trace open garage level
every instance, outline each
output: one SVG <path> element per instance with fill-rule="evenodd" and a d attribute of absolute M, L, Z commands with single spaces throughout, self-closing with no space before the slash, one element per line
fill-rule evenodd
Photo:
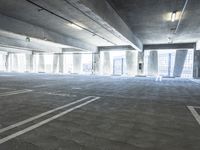
<path fill-rule="evenodd" d="M 141 78 L 113 77 L 87 76 L 82 76 L 70 75 L 66 76 L 60 75 L 49 75 L 1 73 L 1 79 L 0 83 L 1 87 L 0 116 L 1 127 L 0 132 L 0 149 L 3 150 L 28 150 L 40 150 L 52 149 L 63 150 L 67 149 L 78 150 L 80 149 L 85 150 L 93 149 L 100 150 L 108 149 L 119 150 L 123 149 L 128 150 L 136 149 L 140 150 L 147 149 L 163 149 L 186 150 L 191 149 L 198 150 L 199 146 L 200 134 L 199 129 L 200 125 L 190 111 L 187 106 L 193 106 L 200 117 L 200 109 L 194 107 L 200 105 L 199 96 L 200 84 L 194 82 L 190 80 L 176 79 L 165 79 L 161 82 L 157 82 L 153 79 Z"/>
<path fill-rule="evenodd" d="M 200 150 L 200 25 L 199 12 L 200 0 L 74 0 L 0 0 L 0 150 Z"/>

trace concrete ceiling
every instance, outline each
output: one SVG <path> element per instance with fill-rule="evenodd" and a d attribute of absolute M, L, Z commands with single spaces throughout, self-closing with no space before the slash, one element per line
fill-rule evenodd
<path fill-rule="evenodd" d="M 196 42 L 200 40 L 200 18 L 199 20 L 200 12 L 199 10 L 200 6 L 200 0 L 189 0 L 182 20 L 180 26 L 176 35 L 174 35 L 171 29 L 176 28 L 177 24 L 178 24 L 178 20 L 174 22 L 171 22 L 171 12 L 176 11 L 181 12 L 185 3 L 185 0 L 107 0 L 109 3 L 121 17 L 131 29 L 134 34 L 141 40 L 143 44 L 156 44 L 167 43 L 169 42 L 168 37 L 172 38 L 174 43 L 181 43 Z"/>
<path fill-rule="evenodd" d="M 92 50 L 99 46 L 106 46 L 127 45 L 131 45 L 137 48 L 131 40 L 135 38 L 136 44 L 141 42 L 136 37 L 132 38 L 132 36 L 128 39 L 114 28 L 105 22 L 101 21 L 96 14 L 92 14 L 93 10 L 85 9 L 85 12 L 79 8 L 75 3 L 79 3 L 79 5 L 81 1 L 77 0 L 73 1 L 69 0 L 58 0 L 54 1 L 50 0 L 17 0 L 19 1 L 11 0 L 1 0 L 0 5 L 0 9 L 1 19 L 2 25 L 0 25 L 0 29 L 12 32 L 12 33 L 21 34 L 24 36 L 30 36 L 34 35 L 35 37 L 40 39 L 44 39 L 44 42 L 49 41 L 61 44 L 57 47 L 62 48 L 60 45 L 67 45 L 71 42 L 73 44 L 68 46 L 76 47 L 82 49 Z M 75 23 L 85 28 L 82 30 L 76 29 L 70 26 L 71 22 Z M 78 46 L 77 41 L 81 41 L 83 46 Z M 6 23 L 6 19 L 11 20 Z M 52 37 L 56 35 L 56 40 Z M 141 49 L 141 44 L 139 44 L 139 49 Z M 61 42 L 57 38 L 62 39 Z M 63 39 L 66 37 L 71 39 Z M 89 1 L 84 0 L 85 3 Z M 10 17 L 8 19 L 4 16 Z M 82 4 L 80 8 L 83 8 Z M 16 25 L 10 25 L 14 23 Z M 101 10 L 102 12 L 105 10 Z M 91 18 L 91 14 L 93 15 Z M 76 42 L 72 41 L 75 40 Z M 86 13 L 89 12 L 89 14 Z M 65 46 L 62 47 L 65 48 Z"/>

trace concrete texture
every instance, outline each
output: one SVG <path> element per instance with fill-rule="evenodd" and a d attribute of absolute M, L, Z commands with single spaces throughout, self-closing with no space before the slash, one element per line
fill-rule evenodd
<path fill-rule="evenodd" d="M 144 52 L 138 52 L 138 75 L 143 75 L 144 71 Z M 142 68 L 139 68 L 139 66 L 140 64 L 141 66 L 140 67 Z"/>
<path fill-rule="evenodd" d="M 81 66 L 82 58 L 82 54 L 73 54 L 73 73 L 79 74 L 80 72 L 81 74 Z"/>
<path fill-rule="evenodd" d="M 199 150 L 200 144 L 200 127 L 189 111 L 186 106 L 200 106 L 199 96 L 200 84 L 188 80 L 174 79 L 165 79 L 161 82 L 157 82 L 152 78 L 101 77 L 95 76 L 73 76 L 26 74 L 15 74 L 1 73 L 0 76 L 1 93 L 25 89 L 32 89 L 33 91 L 29 93 L 0 97 L 0 128 L 2 128 L 49 110 L 66 104 L 90 95 L 102 97 L 101 99 L 74 111 L 41 127 L 34 130 L 5 143 L 0 145 L 0 150 L 94 150 L 173 150 Z M 0 139 L 17 131 L 24 129 L 27 125 L 24 125 L 5 133 L 0 134 Z M 28 126 L 43 120 L 44 118 L 29 123 Z"/>
<path fill-rule="evenodd" d="M 18 59 L 18 58 L 17 54 L 13 54 L 13 71 L 17 71 L 19 66 Z"/>
<path fill-rule="evenodd" d="M 7 70 L 8 72 L 9 68 L 9 54 L 8 52 L 5 56 L 5 70 Z"/>
<path fill-rule="evenodd" d="M 26 56 L 26 71 L 28 72 L 32 72 L 33 70 L 33 54 L 26 54 L 25 58 Z"/>
<path fill-rule="evenodd" d="M 44 54 L 40 53 L 39 55 L 38 68 L 38 72 L 45 72 L 45 67 Z"/>
<path fill-rule="evenodd" d="M 103 52 L 104 56 L 103 54 L 103 69 L 102 67 L 103 71 L 103 74 L 106 75 L 111 75 L 112 74 L 111 71 L 112 73 L 111 69 L 112 70 L 111 66 L 112 68 L 111 63 L 110 52 L 105 52 L 107 51 Z"/>
<path fill-rule="evenodd" d="M 194 53 L 194 67 L 193 65 L 194 71 L 194 78 L 200 78 L 200 50 L 195 50 Z"/>
<path fill-rule="evenodd" d="M 53 73 L 57 73 L 58 71 L 58 62 L 59 58 L 58 54 L 54 54 L 53 59 Z"/>
<path fill-rule="evenodd" d="M 0 24 L 0 29 L 4 31 L 5 32 L 1 33 L 3 37 L 0 38 L 0 44 L 11 46 L 26 48 L 30 50 L 37 50 L 51 52 L 60 52 L 63 50 L 60 48 L 71 47 L 75 47 L 86 50 L 96 51 L 96 46 L 87 43 L 72 37 L 63 35 L 48 29 L 32 24 L 23 21 L 10 17 L 0 14 L 0 18 L 1 22 L 5 22 L 2 24 Z M 27 35 L 31 40 L 32 41 L 27 43 L 25 40 Z M 10 38 L 10 34 L 12 34 L 13 38 Z M 51 46 L 48 45 L 54 45 L 52 50 Z M 43 19 L 45 22 L 47 18 Z M 8 39 L 9 37 L 9 41 L 5 40 Z M 51 19 L 49 18 L 49 20 L 53 20 Z"/>
<path fill-rule="evenodd" d="M 134 76 L 138 74 L 138 53 L 134 51 L 126 51 L 126 59 L 127 73 L 129 76 Z"/>
<path fill-rule="evenodd" d="M 158 51 L 150 51 L 148 62 L 148 75 L 153 76 L 157 76 L 158 74 Z"/>
<path fill-rule="evenodd" d="M 89 16 L 96 20 L 100 23 L 108 30 L 114 34 L 125 42 L 127 42 L 127 44 L 138 50 L 142 50 L 143 49 L 143 45 L 139 39 L 134 34 L 127 25 L 115 11 L 109 4 L 106 0 L 100 0 L 102 1 L 96 0 L 91 1 L 89 0 L 78 0 L 77 2 L 72 0 L 68 0 L 71 2 L 76 4 L 76 6 Z M 81 5 L 83 5 L 87 8 L 85 8 Z M 125 44 L 120 44 L 123 45 Z M 112 28 L 113 26 L 113 30 Z"/>
<path fill-rule="evenodd" d="M 98 75 L 99 73 L 100 75 L 100 53 L 96 53 L 94 54 L 93 55 L 93 73 Z"/>
<path fill-rule="evenodd" d="M 63 73 L 64 71 L 64 58 L 63 54 L 59 54 L 59 73 Z"/>
<path fill-rule="evenodd" d="M 123 21 L 111 7 L 105 10 L 111 10 L 112 13 L 110 13 L 109 18 L 104 17 L 108 16 L 103 8 L 98 9 L 98 13 L 104 14 L 104 16 L 100 16 L 92 12 L 96 12 L 96 9 L 94 7 L 89 9 L 87 5 L 93 4 L 92 0 L 86 5 L 82 1 L 58 0 L 60 1 L 40 0 L 36 1 L 26 0 L 21 0 L 20 3 L 10 0 L 4 0 L 0 2 L 5 5 L 0 5 L 0 21 L 3 22 L 0 26 L 1 30 L 17 34 L 23 36 L 28 36 L 34 39 L 41 40 L 44 42 L 48 42 L 56 44 L 59 44 L 59 46 L 55 46 L 55 49 L 64 48 L 69 46 L 84 50 L 95 51 L 97 50 L 97 46 L 129 45 L 136 47 L 140 46 L 139 50 L 142 49 L 142 44 L 139 39 L 135 37 L 128 27 Z M 45 45 L 39 43 L 26 46 L 23 41 L 16 40 L 18 41 L 16 43 L 14 38 L 13 40 L 12 45 L 24 45 L 24 47 L 31 49 L 35 49 L 39 44 L 42 45 L 38 48 L 43 51 L 52 50 L 51 46 Z M 83 29 L 78 29 L 70 26 L 71 24 L 75 24 L 81 27 Z M 0 43 L 5 43 L 0 38 Z M 75 3 L 79 4 L 83 7 L 73 4 Z M 84 7 L 86 11 L 80 9 Z M 129 36 L 128 41 L 126 36 Z M 123 33 L 126 31 L 126 34 Z M 5 38 L 4 36 L 1 38 Z M 55 52 L 59 53 L 58 51 Z"/>
<path fill-rule="evenodd" d="M 174 43 L 182 43 L 195 42 L 200 40 L 199 37 L 200 29 L 199 25 L 200 21 L 199 19 L 195 19 L 199 14 L 198 8 L 200 7 L 200 3 L 199 0 L 189 0 L 189 1 L 184 14 L 180 25 L 177 34 L 173 34 L 173 29 L 177 26 L 178 20 L 171 22 L 171 12 L 176 11 L 181 12 L 184 6 L 185 0 L 159 0 L 161 1 L 155 0 L 126 0 L 126 2 L 123 0 L 107 0 L 112 6 L 115 10 L 127 24 L 131 29 L 136 36 L 141 40 L 143 44 L 159 44 L 163 43 L 168 44 L 168 37 L 172 37 Z"/>
<path fill-rule="evenodd" d="M 179 50 L 177 51 L 176 52 L 175 63 L 173 76 L 176 77 L 181 77 L 182 72 L 184 67 L 185 62 L 188 52 L 188 50 Z"/>

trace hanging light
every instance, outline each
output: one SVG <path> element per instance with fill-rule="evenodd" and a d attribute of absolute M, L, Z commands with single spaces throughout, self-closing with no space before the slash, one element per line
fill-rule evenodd
<path fill-rule="evenodd" d="M 30 42 L 30 40 L 31 42 L 30 37 L 26 37 L 26 42 Z"/>
<path fill-rule="evenodd" d="M 173 11 L 171 17 L 171 22 L 174 22 L 176 19 L 177 12 L 175 11 Z"/>

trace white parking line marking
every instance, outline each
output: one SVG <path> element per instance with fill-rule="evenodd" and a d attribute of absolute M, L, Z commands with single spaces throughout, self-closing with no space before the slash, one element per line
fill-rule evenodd
<path fill-rule="evenodd" d="M 0 90 L 6 90 L 11 89 L 11 88 L 0 87 Z"/>
<path fill-rule="evenodd" d="M 0 93 L 0 97 L 7 96 L 20 94 L 32 92 L 32 90 L 26 89 L 24 90 L 20 90 L 8 92 L 2 93 Z"/>
<path fill-rule="evenodd" d="M 16 75 L 14 75 L 0 75 L 2 77 L 12 77 Z"/>
<path fill-rule="evenodd" d="M 43 87 L 47 87 L 49 85 L 44 84 L 42 85 L 37 85 L 32 87 L 34 88 L 38 88 Z"/>
<path fill-rule="evenodd" d="M 101 98 L 99 97 L 95 97 L 97 98 L 94 98 L 88 101 L 76 106 L 65 111 L 56 115 L 45 120 L 31 126 L 26 128 L 23 130 L 17 132 L 2 139 L 0 139 L 0 144 L 2 144 L 17 137 L 33 130 L 46 124 L 65 115 L 75 110 L 91 103 Z"/>
<path fill-rule="evenodd" d="M 194 109 L 196 108 L 200 108 L 200 107 L 187 106 L 190 111 L 199 124 L 200 126 L 200 116 L 196 110 Z"/>
<path fill-rule="evenodd" d="M 45 92 L 35 92 L 33 93 L 43 94 L 50 95 L 59 96 L 66 97 L 64 96 L 72 97 L 76 97 L 76 95 L 67 94 L 63 93 L 59 93 Z"/>
<path fill-rule="evenodd" d="M 81 102 L 90 98 L 94 98 L 94 96 L 90 96 L 83 98 L 79 100 L 73 102 L 60 107 L 58 107 L 54 109 L 48 111 L 33 117 L 29 118 L 25 120 L 9 126 L 4 128 L 0 129 L 0 134 L 4 132 L 12 129 L 17 127 L 28 123 L 35 120 L 47 115 L 57 111 L 65 108 L 75 104 Z"/>
<path fill-rule="evenodd" d="M 195 108 L 200 109 L 200 106 L 192 106 Z"/>

